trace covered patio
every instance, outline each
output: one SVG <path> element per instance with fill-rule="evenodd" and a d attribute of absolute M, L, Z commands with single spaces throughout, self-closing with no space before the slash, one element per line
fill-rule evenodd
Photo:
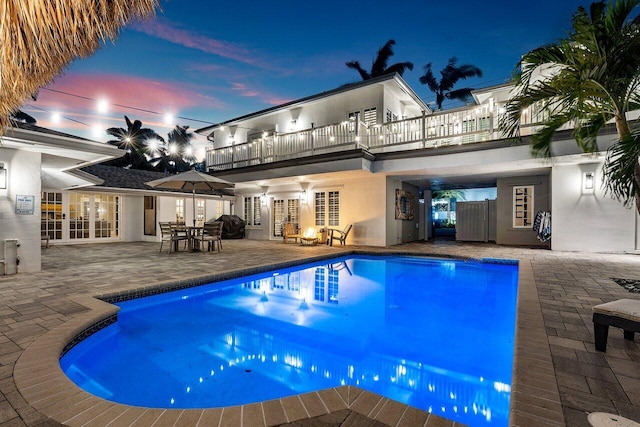
<path fill-rule="evenodd" d="M 639 421 L 640 414 L 640 342 L 623 340 L 622 331 L 611 330 L 606 354 L 594 350 L 591 306 L 620 298 L 639 298 L 639 294 L 629 292 L 612 279 L 640 279 L 640 256 L 633 254 L 597 254 L 450 242 L 404 244 L 388 248 L 284 245 L 280 241 L 224 240 L 224 251 L 214 254 L 158 253 L 159 243 L 125 243 L 52 246 L 42 250 L 42 271 L 0 277 L 0 425 L 57 425 L 62 422 L 71 425 L 105 425 L 117 418 L 120 425 L 157 421 L 161 425 L 203 425 L 206 412 L 150 410 L 141 409 L 131 420 L 108 405 L 88 407 L 66 401 L 65 407 L 39 412 L 34 406 L 41 407 L 31 391 L 37 388 L 42 400 L 66 393 L 52 373 L 37 372 L 39 383 L 25 383 L 25 361 L 50 358 L 51 351 L 35 354 L 50 330 L 58 331 L 88 315 L 95 306 L 89 296 L 135 291 L 193 281 L 204 276 L 293 262 L 310 258 L 347 253 L 351 251 L 392 252 L 472 258 L 507 258 L 520 260 L 520 283 L 511 416 L 511 425 L 585 426 L 588 412 L 611 412 Z M 407 423 L 407 411 L 383 398 L 367 404 L 340 406 L 335 410 L 317 393 L 324 410 L 319 414 L 306 408 L 308 416 L 330 417 L 337 426 L 349 419 L 350 425 L 392 425 Z M 248 426 L 249 404 L 238 411 L 226 411 L 227 416 L 234 416 Z M 417 425 L 441 425 L 439 421 L 414 414 Z M 232 426 L 234 418 L 225 418 L 221 410 L 219 422 Z M 280 425 L 291 421 L 286 416 L 268 425 Z M 267 405 L 261 405 L 263 419 L 268 420 Z M 301 426 L 310 421 L 298 420 L 296 425 Z"/>

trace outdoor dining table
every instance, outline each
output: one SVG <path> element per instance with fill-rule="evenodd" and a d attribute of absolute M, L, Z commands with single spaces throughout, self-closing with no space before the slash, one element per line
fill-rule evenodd
<path fill-rule="evenodd" d="M 200 250 L 199 245 L 197 241 L 198 236 L 200 236 L 203 232 L 204 227 L 195 225 L 193 226 L 185 226 L 186 231 L 188 240 L 188 252 L 196 252 Z"/>

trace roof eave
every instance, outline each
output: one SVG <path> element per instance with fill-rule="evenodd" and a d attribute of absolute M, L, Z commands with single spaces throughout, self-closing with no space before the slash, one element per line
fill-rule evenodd
<path fill-rule="evenodd" d="M 306 103 L 349 91 L 391 80 L 394 80 L 403 91 L 408 95 L 426 112 L 430 112 L 430 109 L 420 98 L 399 74 L 395 73 L 380 76 L 359 82 L 344 85 L 334 89 L 309 96 L 255 112 L 202 128 L 195 130 L 195 133 L 206 136 L 210 135 L 212 131 L 222 126 L 229 126 L 242 121 L 290 108 Z"/>

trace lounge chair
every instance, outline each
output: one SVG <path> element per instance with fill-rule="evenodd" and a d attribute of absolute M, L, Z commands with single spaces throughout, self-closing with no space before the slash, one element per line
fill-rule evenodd
<path fill-rule="evenodd" d="M 329 229 L 329 233 L 327 241 L 327 244 L 331 246 L 333 245 L 333 240 L 339 241 L 341 245 L 346 245 L 346 240 L 350 231 L 352 227 L 352 224 L 348 224 L 344 230 L 333 229 Z"/>
<path fill-rule="evenodd" d="M 626 340 L 634 340 L 635 331 L 640 333 L 640 300 L 628 299 L 621 299 L 598 305 L 593 307 L 594 338 L 596 351 L 606 352 L 609 325 L 623 329 L 623 335 Z"/>
<path fill-rule="evenodd" d="M 283 229 L 283 243 L 288 243 L 288 241 L 292 238 L 294 243 L 297 243 L 299 238 L 303 237 L 303 235 L 298 233 L 296 225 L 293 223 L 285 223 Z"/>

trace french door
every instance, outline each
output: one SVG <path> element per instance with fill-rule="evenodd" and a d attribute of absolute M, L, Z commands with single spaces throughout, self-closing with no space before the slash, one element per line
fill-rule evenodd
<path fill-rule="evenodd" d="M 49 237 L 49 241 L 57 241 L 66 242 L 99 239 L 111 239 L 120 237 L 121 221 L 121 196 L 110 194 L 96 194 L 49 192 L 44 191 L 41 195 L 41 234 Z"/>
<path fill-rule="evenodd" d="M 285 223 L 289 222 L 294 224 L 297 227 L 299 227 L 299 212 L 300 200 L 296 198 L 286 199 L 288 198 L 273 198 L 273 206 L 272 213 L 273 211 L 272 237 L 282 237 L 283 228 Z"/>

